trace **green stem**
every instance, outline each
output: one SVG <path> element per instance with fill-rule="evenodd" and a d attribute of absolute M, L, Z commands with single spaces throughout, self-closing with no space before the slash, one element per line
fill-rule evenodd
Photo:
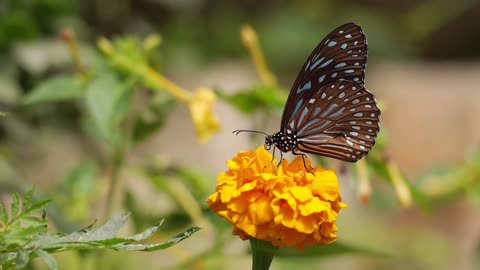
<path fill-rule="evenodd" d="M 279 247 L 274 247 L 271 243 L 253 238 L 251 237 L 250 242 L 252 250 L 252 270 L 268 270 L 270 267 L 272 261 L 275 254 Z"/>
<path fill-rule="evenodd" d="M 110 216 L 113 209 L 113 203 L 115 195 L 115 190 L 117 189 L 118 185 L 118 181 L 120 173 L 120 171 L 122 167 L 124 159 L 124 154 L 122 150 L 118 150 L 113 154 L 112 161 L 112 165 L 109 185 L 108 189 L 106 205 L 105 210 L 105 218 L 108 218 Z"/>

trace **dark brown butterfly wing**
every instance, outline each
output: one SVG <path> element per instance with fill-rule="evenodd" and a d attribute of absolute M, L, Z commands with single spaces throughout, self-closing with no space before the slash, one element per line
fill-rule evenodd
<path fill-rule="evenodd" d="M 349 81 L 336 81 L 323 86 L 312 95 L 298 111 L 298 116 L 288 123 L 286 129 L 294 131 L 298 139 L 298 149 L 303 152 L 316 154 L 351 162 L 355 162 L 368 153 L 375 143 L 376 136 L 379 131 L 379 122 L 381 113 L 376 104 L 375 97 L 360 84 Z"/>
<path fill-rule="evenodd" d="M 281 124 L 281 131 L 286 131 L 285 128 L 290 121 L 298 116 L 299 110 L 310 98 L 313 95 L 325 86 L 333 82 L 344 80 L 352 81 L 360 84 L 364 84 L 364 73 L 367 57 L 367 44 L 365 36 L 361 28 L 357 25 L 353 23 L 348 23 L 339 27 L 333 31 L 323 40 L 319 44 L 311 54 L 300 71 L 290 92 L 283 114 Z"/>

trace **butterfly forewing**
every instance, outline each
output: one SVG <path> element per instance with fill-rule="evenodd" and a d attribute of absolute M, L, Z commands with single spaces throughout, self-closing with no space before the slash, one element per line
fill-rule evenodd
<path fill-rule="evenodd" d="M 352 162 L 356 161 L 368 153 L 374 144 L 376 136 L 379 131 L 379 127 L 380 111 L 376 104 L 375 97 L 360 84 L 349 81 L 337 81 L 329 84 L 321 88 L 313 94 L 305 104 L 299 108 L 298 117 L 294 118 L 287 126 L 287 130 L 295 133 L 298 139 L 298 149 L 303 152 L 316 154 Z"/>
<path fill-rule="evenodd" d="M 367 43 L 364 33 L 358 25 L 352 23 L 348 23 L 341 26 L 330 33 L 315 49 L 310 55 L 299 73 L 289 95 L 282 117 L 281 130 L 284 130 L 286 126 L 290 121 L 298 116 L 299 110 L 316 92 L 324 86 L 332 82 L 346 80 L 355 82 L 360 84 L 364 84 L 364 72 L 366 64 L 367 54 Z"/>

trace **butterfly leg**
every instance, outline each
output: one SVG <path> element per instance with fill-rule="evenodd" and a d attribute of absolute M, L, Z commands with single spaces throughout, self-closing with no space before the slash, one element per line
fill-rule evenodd
<path fill-rule="evenodd" d="M 277 167 L 280 165 L 283 159 L 283 153 L 284 152 L 280 151 L 281 157 L 280 155 L 280 159 L 277 165 Z"/>
<path fill-rule="evenodd" d="M 308 173 L 309 172 L 313 174 L 315 174 L 309 170 L 312 170 L 313 172 L 313 169 L 310 165 L 310 169 L 307 168 L 305 160 L 306 156 L 305 154 L 301 153 L 296 153 L 295 150 L 292 150 L 292 154 L 295 155 L 300 156 L 298 155 L 302 156 L 302 161 L 303 159 L 304 166 Z"/>
<path fill-rule="evenodd" d="M 276 147 L 273 147 L 272 159 L 271 161 L 272 163 L 275 157 L 275 153 Z"/>

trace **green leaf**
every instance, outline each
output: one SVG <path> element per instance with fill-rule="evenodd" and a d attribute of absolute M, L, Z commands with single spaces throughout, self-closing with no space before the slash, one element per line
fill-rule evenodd
<path fill-rule="evenodd" d="M 84 240 L 89 241 L 92 240 L 96 240 L 94 241 L 102 240 L 110 238 L 113 238 L 118 232 L 126 223 L 128 220 L 129 214 L 123 214 L 123 215 L 110 219 L 108 222 L 98 229 L 94 231 L 93 231 L 86 236 L 81 239 Z"/>
<path fill-rule="evenodd" d="M 44 219 L 40 217 L 29 216 L 27 217 L 22 217 L 21 219 L 22 223 L 24 223 L 33 227 L 47 226 L 47 221 Z"/>
<path fill-rule="evenodd" d="M 34 197 L 34 189 L 30 189 L 24 196 L 23 203 L 23 209 L 29 209 L 32 205 L 32 204 Z"/>
<path fill-rule="evenodd" d="M 156 225 L 140 233 L 127 238 L 128 239 L 136 241 L 140 241 L 148 238 L 152 236 L 162 225 L 164 221 L 165 220 L 162 220 Z"/>
<path fill-rule="evenodd" d="M 126 250 L 148 251 L 153 251 L 165 249 L 170 247 L 188 238 L 200 229 L 199 227 L 191 227 L 186 231 L 177 235 L 165 243 L 159 244 L 142 245 L 140 244 L 131 244 L 126 245 L 124 244 L 114 246 L 119 249 Z"/>
<path fill-rule="evenodd" d="M 24 215 L 28 215 L 43 211 L 46 206 L 51 200 L 49 199 L 43 199 L 45 200 L 40 200 L 33 203 L 29 209 L 24 209 Z"/>
<path fill-rule="evenodd" d="M 276 87 L 259 86 L 255 86 L 251 88 L 241 92 L 236 93 L 232 95 L 227 95 L 222 92 L 217 90 L 215 92 L 219 98 L 225 101 L 243 113 L 250 114 L 254 112 L 258 109 L 266 109 L 281 112 L 285 104 L 287 97 L 287 93 Z"/>
<path fill-rule="evenodd" d="M 148 239 L 158 230 L 162 223 L 162 221 L 142 232 L 129 237 L 124 238 L 116 237 L 116 235 L 121 228 L 125 226 L 128 218 L 128 213 L 117 217 L 113 218 L 104 225 L 97 229 L 93 229 L 92 226 L 83 229 L 70 234 L 59 234 L 47 235 L 46 232 L 39 233 L 39 227 L 32 226 L 23 228 L 8 235 L 13 239 L 7 239 L 9 243 L 0 243 L 0 269 L 6 268 L 16 265 L 18 269 L 25 267 L 31 259 L 38 257 L 42 258 L 51 269 L 58 269 L 57 263 L 50 254 L 51 253 L 73 250 L 88 250 L 103 249 L 120 250 L 153 251 L 168 248 L 186 239 L 200 229 L 195 226 L 182 233 L 176 236 L 164 243 L 150 244 L 142 244 L 137 241 Z M 29 217 L 23 217 L 23 221 L 30 224 L 37 225 L 42 225 L 43 220 L 39 218 Z"/>
<path fill-rule="evenodd" d="M 54 235 L 44 236 L 26 245 L 25 248 L 31 248 L 42 249 L 51 252 L 55 252 L 68 250 L 97 249 L 104 248 L 116 250 L 127 250 L 150 251 L 164 249 L 172 246 L 187 238 L 201 228 L 193 227 L 169 240 L 167 242 L 158 244 L 137 244 L 138 240 L 143 240 L 151 236 L 157 231 L 161 224 L 161 222 L 143 232 L 127 238 L 121 238 L 115 237 L 120 228 L 124 226 L 128 218 L 128 214 L 123 215 L 112 219 L 99 229 L 95 230 L 90 229 L 78 231 L 68 235 Z"/>
<path fill-rule="evenodd" d="M 118 125 L 124 117 L 131 98 L 132 88 L 132 81 L 122 83 L 114 74 L 103 72 L 88 85 L 86 95 L 86 102 L 87 108 L 92 118 L 102 137 L 108 141 L 115 141 L 118 135 Z"/>
<path fill-rule="evenodd" d="M 11 206 L 10 211 L 11 217 L 13 218 L 17 216 L 18 216 L 20 209 L 20 198 L 17 192 L 14 192 L 12 198 Z"/>
<path fill-rule="evenodd" d="M 120 229 L 124 226 L 128 219 L 129 214 L 124 214 L 118 217 L 115 217 L 110 220 L 103 226 L 96 230 L 83 230 L 71 233 L 71 234 L 63 236 L 55 240 L 56 243 L 77 242 L 81 243 L 86 242 L 91 242 L 104 240 L 112 238 L 117 234 Z"/>
<path fill-rule="evenodd" d="M 72 76 L 62 75 L 44 81 L 37 86 L 24 98 L 23 103 L 26 105 L 30 105 L 36 103 L 44 102 L 63 101 L 73 100 L 83 96 L 84 92 L 84 88 L 80 80 Z"/>
<path fill-rule="evenodd" d="M 91 211 L 90 206 L 91 199 L 96 196 L 98 175 L 98 168 L 96 163 L 91 160 L 86 160 L 77 165 L 69 171 L 63 180 L 61 187 L 58 191 L 59 191 L 58 203 L 66 215 L 73 220 L 83 220 L 89 216 Z"/>
<path fill-rule="evenodd" d="M 0 225 L 6 226 L 8 222 L 8 213 L 3 203 L 0 203 L 0 223 L 1 223 Z"/>
<path fill-rule="evenodd" d="M 16 257 L 16 262 L 15 264 L 17 268 L 24 268 L 28 263 L 30 259 L 29 254 L 26 252 L 22 250 L 19 250 Z"/>
<path fill-rule="evenodd" d="M 163 95 L 157 95 L 154 100 L 148 107 L 140 113 L 135 121 L 133 132 L 133 141 L 138 143 L 144 140 L 164 126 L 168 119 L 168 117 L 176 104 L 175 100 L 169 96 Z"/>
<path fill-rule="evenodd" d="M 63 187 L 68 196 L 79 197 L 84 197 L 88 195 L 85 193 L 92 193 L 95 186 L 95 181 L 97 178 L 98 168 L 95 162 L 88 160 L 81 163 L 73 168 L 65 177 L 63 183 Z"/>
<path fill-rule="evenodd" d="M 39 257 L 43 259 L 43 261 L 47 264 L 49 268 L 55 270 L 59 270 L 58 265 L 54 257 L 47 252 L 43 250 L 36 250 L 34 253 Z"/>
<path fill-rule="evenodd" d="M 17 253 L 13 252 L 5 252 L 0 254 L 0 265 L 3 266 L 7 261 L 11 261 L 15 259 L 17 255 Z"/>

